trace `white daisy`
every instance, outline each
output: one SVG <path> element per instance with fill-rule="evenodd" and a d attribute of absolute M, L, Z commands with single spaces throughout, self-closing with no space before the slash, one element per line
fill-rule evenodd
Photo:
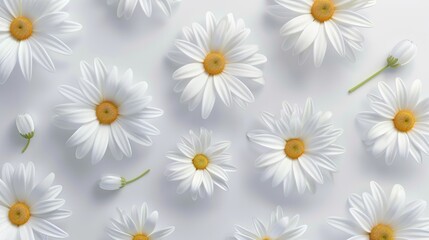
<path fill-rule="evenodd" d="M 112 226 L 108 230 L 108 234 L 110 239 L 117 240 L 158 240 L 165 239 L 169 235 L 174 232 L 175 228 L 173 227 L 169 227 L 158 230 L 155 230 L 158 219 L 158 211 L 150 212 L 149 211 L 146 203 L 143 203 L 142 206 L 133 206 L 130 214 L 127 213 L 120 209 L 118 209 L 119 215 L 120 215 L 119 219 L 112 219 Z"/>
<path fill-rule="evenodd" d="M 280 33 L 285 39 L 281 48 L 286 51 L 293 48 L 293 53 L 299 56 L 301 63 L 305 62 L 309 56 L 313 53 L 314 63 L 317 67 L 321 65 L 325 56 L 329 42 L 340 56 L 345 56 L 353 61 L 355 57 L 354 50 L 362 50 L 364 39 L 358 28 L 365 27 L 372 27 L 370 21 L 358 13 L 359 10 L 372 6 L 376 3 L 376 0 L 275 0 L 276 4 L 269 7 L 269 13 L 275 16 L 291 19 L 280 29 Z"/>
<path fill-rule="evenodd" d="M 68 0 L 4 0 L 0 2 L 0 84 L 6 83 L 16 65 L 19 64 L 24 77 L 30 81 L 32 77 L 33 59 L 48 71 L 55 72 L 55 67 L 48 53 L 50 51 L 66 55 L 70 55 L 72 51 L 65 43 L 58 38 L 60 35 L 80 30 L 82 25 L 66 20 L 70 15 L 63 10 L 68 3 Z"/>
<path fill-rule="evenodd" d="M 108 147 L 114 158 L 120 160 L 124 156 L 131 157 L 132 153 L 130 140 L 141 145 L 150 146 L 152 142 L 149 136 L 158 135 L 160 131 L 146 120 L 161 116 L 164 112 L 158 108 L 149 107 L 152 97 L 144 95 L 149 85 L 145 82 L 133 83 L 133 71 L 129 68 L 122 76 L 118 77 L 118 70 L 115 65 L 112 70 L 108 71 L 100 59 L 95 59 L 94 68 L 85 62 L 81 62 L 82 77 L 78 80 L 79 88 L 68 86 L 60 86 L 59 92 L 72 102 L 56 106 L 55 122 L 59 127 L 76 131 L 67 142 L 67 146 L 77 146 L 76 158 L 81 159 L 91 151 L 92 164 L 99 162 L 105 154 Z"/>
<path fill-rule="evenodd" d="M 214 185 L 225 191 L 229 188 L 227 183 L 229 179 L 227 173 L 237 170 L 230 164 L 231 156 L 225 152 L 230 146 L 230 142 L 225 141 L 212 143 L 212 133 L 205 129 L 201 128 L 199 135 L 195 134 L 191 129 L 189 136 L 181 138 L 181 142 L 177 144 L 179 151 L 171 152 L 166 157 L 174 161 L 168 167 L 166 173 L 170 181 L 176 181 L 180 182 L 177 191 L 180 195 L 189 190 L 194 201 L 200 196 L 202 198 L 213 195 Z"/>
<path fill-rule="evenodd" d="M 300 109 L 297 105 L 293 106 L 286 102 L 283 103 L 283 107 L 280 118 L 276 119 L 274 115 L 267 113 L 262 113 L 262 121 L 267 129 L 251 131 L 248 134 L 249 140 L 267 149 L 269 151 L 261 155 L 256 161 L 256 167 L 264 169 L 263 180 L 271 178 L 273 187 L 277 186 L 282 183 L 285 195 L 289 195 L 294 190 L 298 190 L 299 195 L 304 193 L 307 188 L 314 193 L 316 183 L 323 184 L 326 178 L 330 178 L 332 173 L 337 171 L 336 164 L 332 158 L 345 152 L 342 147 L 334 144 L 339 136 L 343 133 L 341 129 L 334 129 L 330 122 L 331 112 L 315 112 L 312 100 L 308 99 L 304 109 Z"/>
<path fill-rule="evenodd" d="M 277 207 L 276 211 L 274 211 L 271 215 L 270 221 L 268 225 L 263 224 L 261 220 L 256 219 L 254 223 L 256 231 L 257 232 L 253 232 L 244 228 L 240 226 L 236 226 L 236 231 L 234 237 L 238 240 L 296 240 L 300 237 L 305 233 L 307 229 L 307 225 L 298 225 L 299 219 L 299 215 L 295 215 L 294 217 L 290 218 L 284 215 L 283 211 L 281 207 Z"/>
<path fill-rule="evenodd" d="M 212 110 L 216 100 L 216 93 L 225 105 L 230 107 L 232 102 L 234 102 L 241 107 L 246 107 L 248 103 L 254 102 L 254 96 L 247 86 L 251 81 L 264 84 L 263 73 L 258 67 L 267 61 L 266 57 L 258 53 L 259 49 L 257 45 L 249 45 L 243 44 L 251 31 L 246 27 L 242 19 L 235 20 L 231 13 L 218 21 L 213 14 L 209 12 L 206 16 L 206 26 L 195 23 L 190 27 L 185 27 L 183 30 L 184 39 L 177 40 L 175 43 L 176 49 L 171 52 L 170 57 L 172 60 L 183 66 L 174 72 L 173 77 L 177 82 L 175 88 L 175 92 L 182 92 L 180 102 L 188 102 L 189 110 L 192 111 L 202 102 L 202 116 L 204 119 L 208 118 Z"/>
<path fill-rule="evenodd" d="M 379 95 L 369 94 L 370 105 L 373 111 L 369 112 L 363 112 L 358 115 L 358 120 L 365 125 L 369 125 L 369 130 L 365 135 L 363 141 L 376 157 L 385 158 L 386 164 L 390 165 L 396 160 L 404 160 L 411 158 L 421 163 L 423 153 L 429 154 L 429 97 L 420 101 L 421 88 L 421 84 L 420 80 L 416 80 L 408 91 L 401 79 L 396 78 L 396 91 L 383 82 L 379 82 L 378 89 Z"/>
<path fill-rule="evenodd" d="M 52 185 L 55 178 L 53 173 L 49 174 L 45 179 L 40 182 L 36 182 L 35 177 L 35 169 L 33 163 L 29 162 L 27 165 L 21 164 L 16 169 L 9 163 L 4 164 L 2 170 L 2 175 L 0 181 L 0 239 L 6 239 L 13 240 L 17 239 L 24 240 L 40 240 L 48 237 L 57 238 L 64 238 L 69 237 L 67 233 L 55 224 L 56 220 L 64 219 L 70 216 L 72 212 L 60 208 L 66 203 L 63 199 L 57 198 L 62 190 L 62 186 L 58 185 Z"/>
<path fill-rule="evenodd" d="M 386 196 L 382 188 L 375 182 L 370 182 L 371 192 L 366 192 L 361 195 L 353 194 L 349 199 L 349 211 L 353 218 L 351 219 L 332 217 L 327 221 L 330 225 L 346 233 L 351 237 L 347 239 L 360 240 L 406 240 L 429 239 L 429 219 L 422 217 L 427 205 L 425 201 L 421 200 L 417 200 L 409 202 L 406 201 L 406 195 L 403 187 L 399 185 L 395 185 L 392 190 L 390 196 Z"/>
<path fill-rule="evenodd" d="M 117 11 L 117 17 L 120 18 L 125 17 L 128 21 L 132 17 L 136 7 L 139 3 L 147 18 L 152 16 L 153 4 L 156 4 L 162 11 L 166 16 L 171 16 L 172 10 L 172 5 L 177 2 L 181 0 L 107 0 L 107 3 L 110 5 L 117 3 L 119 1 Z"/>

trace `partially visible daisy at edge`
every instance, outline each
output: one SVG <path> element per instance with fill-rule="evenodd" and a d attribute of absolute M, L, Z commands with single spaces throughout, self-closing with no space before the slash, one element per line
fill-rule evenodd
<path fill-rule="evenodd" d="M 166 173 L 169 180 L 179 182 L 177 193 L 182 194 L 189 191 L 193 200 L 197 200 L 198 197 L 203 198 L 207 196 L 211 197 L 214 192 L 215 185 L 226 192 L 229 188 L 228 184 L 229 178 L 228 173 L 237 171 L 235 167 L 231 165 L 231 155 L 225 152 L 230 148 L 230 142 L 226 141 L 212 142 L 212 132 L 205 129 L 201 128 L 199 133 L 195 133 L 191 130 L 188 136 L 184 136 L 177 145 L 178 151 L 169 152 L 166 157 L 171 159 L 172 163 L 168 165 Z"/>
<path fill-rule="evenodd" d="M 269 7 L 268 11 L 271 15 L 289 20 L 285 23 L 280 30 L 280 34 L 285 38 L 281 48 L 285 51 L 292 49 L 294 55 L 298 55 L 300 64 L 304 63 L 312 54 L 315 66 L 318 67 L 322 64 L 329 46 L 332 46 L 339 55 L 347 58 L 353 62 L 355 59 L 355 51 L 363 51 L 363 46 L 364 38 L 359 28 L 367 28 L 372 27 L 372 23 L 358 12 L 363 9 L 375 5 L 376 0 L 275 0 L 276 4 Z"/>
<path fill-rule="evenodd" d="M 111 227 L 108 228 L 108 235 L 110 239 L 115 240 L 160 240 L 165 239 L 175 231 L 175 227 L 169 227 L 158 229 L 157 228 L 158 217 L 159 215 L 157 211 L 149 212 L 146 202 L 139 206 L 133 205 L 130 213 L 128 213 L 119 208 L 118 207 L 119 218 L 111 220 Z"/>
<path fill-rule="evenodd" d="M 421 95 L 422 85 L 420 80 L 415 80 L 412 84 L 410 88 L 407 88 L 401 78 L 396 78 L 396 89 L 391 88 L 384 82 L 378 83 L 378 94 L 369 94 L 368 97 L 372 111 L 366 111 L 358 114 L 357 119 L 366 128 L 363 141 L 374 156 L 384 159 L 387 165 L 391 165 L 398 160 L 404 160 L 413 159 L 419 163 L 421 163 L 424 154 L 429 154 L 429 98 L 421 99 Z"/>
<path fill-rule="evenodd" d="M 383 189 L 375 182 L 370 182 L 371 191 L 362 193 L 362 195 L 356 194 L 351 195 L 348 200 L 349 210 L 351 217 L 347 218 L 334 217 L 328 218 L 328 223 L 332 226 L 345 233 L 350 237 L 347 239 L 366 240 L 408 240 L 429 239 L 429 218 L 423 216 L 427 205 L 426 201 L 421 200 L 407 201 L 404 188 L 400 185 L 395 185 L 392 190 L 390 196 L 386 195 Z"/>
<path fill-rule="evenodd" d="M 45 69 L 51 72 L 55 72 L 55 67 L 49 52 L 53 52 L 65 55 L 71 55 L 72 51 L 60 38 L 62 35 L 77 31 L 82 28 L 80 24 L 68 20 L 69 14 L 63 10 L 70 1 L 66 0 L 4 0 L 0 2 L 0 84 L 4 84 L 9 79 L 12 72 L 18 64 L 25 79 L 31 80 L 33 72 L 33 63 L 35 62 L 41 65 Z"/>
<path fill-rule="evenodd" d="M 234 103 L 243 108 L 255 101 L 255 97 L 249 88 L 249 84 L 256 83 L 260 85 L 264 85 L 263 73 L 260 68 L 267 60 L 265 56 L 258 53 L 260 48 L 256 45 L 249 45 L 245 43 L 250 31 L 245 25 L 242 19 L 236 20 L 231 13 L 219 20 L 210 11 L 206 15 L 206 21 L 205 26 L 198 23 L 193 23 L 191 27 L 185 27 L 183 30 L 183 39 L 176 40 L 175 45 L 175 49 L 170 52 L 169 58 L 182 66 L 173 73 L 173 79 L 177 81 L 174 91 L 181 94 L 180 102 L 187 103 L 190 111 L 195 110 L 201 103 L 201 115 L 203 119 L 209 118 L 216 101 L 220 99 L 229 108 Z"/>
<path fill-rule="evenodd" d="M 131 141 L 143 146 L 152 146 L 151 136 L 159 135 L 160 131 L 147 120 L 163 116 L 163 110 L 149 106 L 152 100 L 152 96 L 145 96 L 148 85 L 145 81 L 134 82 L 132 69 L 128 69 L 124 74 L 119 75 L 116 65 L 109 71 L 100 59 L 95 59 L 92 67 L 85 61 L 81 62 L 82 77 L 78 81 L 78 88 L 72 86 L 64 85 L 59 88 L 60 93 L 70 102 L 55 106 L 54 123 L 61 128 L 75 131 L 65 145 L 76 148 L 76 158 L 81 159 L 90 153 L 92 163 L 95 164 L 102 160 L 108 149 L 115 159 L 120 160 L 125 156 L 132 157 Z"/>
<path fill-rule="evenodd" d="M 296 215 L 291 218 L 285 216 L 281 207 L 277 207 L 277 208 L 271 215 L 270 220 L 268 224 L 264 224 L 261 220 L 257 219 L 254 222 L 254 226 L 256 231 L 252 231 L 237 225 L 235 229 L 235 233 L 234 236 L 236 240 L 295 240 L 300 239 L 301 236 L 304 235 L 307 230 L 307 225 L 299 225 L 299 215 Z"/>
<path fill-rule="evenodd" d="M 151 17 L 153 12 L 153 6 L 156 5 L 166 16 L 171 16 L 172 12 L 172 6 L 177 3 L 182 1 L 180 0 L 107 0 L 107 4 L 110 5 L 118 3 L 117 12 L 117 18 L 122 18 L 123 17 L 128 20 L 132 17 L 138 4 L 139 6 L 147 17 Z"/>
<path fill-rule="evenodd" d="M 325 183 L 326 180 L 332 178 L 332 174 L 337 171 L 336 161 L 339 155 L 344 154 L 344 149 L 335 143 L 343 131 L 340 129 L 335 129 L 330 121 L 332 113 L 327 112 L 316 111 L 312 100 L 308 99 L 303 109 L 298 106 L 284 102 L 280 117 L 264 112 L 261 117 L 264 129 L 253 130 L 248 132 L 248 137 L 250 141 L 267 150 L 256 159 L 256 167 L 263 169 L 262 180 L 266 180 L 271 179 L 273 188 L 281 184 L 286 197 L 296 191 L 300 194 L 304 193 L 307 189 L 314 193 L 316 190 L 316 185 Z"/>

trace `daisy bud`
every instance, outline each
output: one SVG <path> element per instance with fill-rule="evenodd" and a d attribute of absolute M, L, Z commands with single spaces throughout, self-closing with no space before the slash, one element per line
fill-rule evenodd
<path fill-rule="evenodd" d="M 34 123 L 32 117 L 28 114 L 24 114 L 22 115 L 18 115 L 16 119 L 16 124 L 18 131 L 22 137 L 23 137 L 28 140 L 26 144 L 22 150 L 22 153 L 24 153 L 28 147 L 32 138 L 34 137 Z"/>
<path fill-rule="evenodd" d="M 389 68 L 393 68 L 394 69 L 407 64 L 413 60 L 417 53 L 417 47 L 412 41 L 408 40 L 404 40 L 400 42 L 399 42 L 392 50 L 388 58 L 387 59 L 387 63 L 382 69 L 375 73 L 365 80 L 349 90 L 349 94 L 355 91 L 377 76 L 384 71 Z"/>
<path fill-rule="evenodd" d="M 148 173 L 149 173 L 150 169 L 148 169 L 140 175 L 139 176 L 128 181 L 125 178 L 116 176 L 105 176 L 100 180 L 99 187 L 104 190 L 111 191 L 119 190 L 129 184 L 138 180 L 144 176 Z"/>

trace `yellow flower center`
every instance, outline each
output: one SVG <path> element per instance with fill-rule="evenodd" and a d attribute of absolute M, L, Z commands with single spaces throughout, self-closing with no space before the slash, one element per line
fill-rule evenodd
<path fill-rule="evenodd" d="M 29 208 L 26 204 L 18 202 L 19 203 L 14 204 L 9 210 L 8 217 L 9 217 L 9 221 L 14 225 L 19 227 L 20 226 L 26 224 L 29 220 L 31 216 L 30 210 Z"/>
<path fill-rule="evenodd" d="M 209 163 L 209 159 L 204 155 L 202 154 L 198 154 L 193 158 L 192 162 L 194 166 L 197 170 L 205 170 Z"/>
<path fill-rule="evenodd" d="M 117 105 L 110 101 L 105 101 L 96 106 L 96 116 L 100 124 L 109 125 L 115 121 L 118 118 L 119 114 L 119 109 Z"/>
<path fill-rule="evenodd" d="M 269 237 L 264 237 L 260 240 L 271 240 L 271 238 Z"/>
<path fill-rule="evenodd" d="M 397 130 L 401 132 L 407 132 L 413 129 L 414 126 L 416 121 L 414 114 L 411 111 L 407 110 L 400 110 L 395 116 L 393 120 L 394 125 Z"/>
<path fill-rule="evenodd" d="M 335 12 L 335 5 L 333 1 L 334 0 L 314 0 L 314 2 L 311 9 L 311 13 L 315 20 L 316 20 L 321 23 L 330 20 L 333 16 Z"/>
<path fill-rule="evenodd" d="M 369 235 L 369 240 L 393 240 L 395 239 L 393 230 L 390 226 L 382 224 L 379 224 L 372 228 L 372 229 Z"/>
<path fill-rule="evenodd" d="M 286 156 L 293 160 L 295 160 L 302 156 L 305 151 L 305 145 L 301 139 L 289 139 L 291 140 L 287 140 L 286 143 L 284 150 Z"/>
<path fill-rule="evenodd" d="M 149 237 L 144 234 L 138 234 L 134 236 L 132 240 L 149 240 Z"/>
<path fill-rule="evenodd" d="M 12 20 L 12 21 L 10 25 L 10 33 L 16 40 L 20 41 L 25 40 L 31 37 L 33 32 L 33 24 L 28 18 L 21 16 L 19 16 Z"/>
<path fill-rule="evenodd" d="M 226 60 L 223 54 L 216 52 L 212 52 L 208 54 L 207 54 L 206 58 L 205 58 L 203 63 L 205 71 L 210 75 L 217 75 L 223 72 L 225 68 L 226 62 Z"/>

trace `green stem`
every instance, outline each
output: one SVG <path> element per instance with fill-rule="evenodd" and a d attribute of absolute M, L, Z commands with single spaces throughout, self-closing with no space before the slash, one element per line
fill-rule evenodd
<path fill-rule="evenodd" d="M 140 179 L 150 172 L 150 169 L 148 169 L 140 175 L 138 176 L 137 177 L 125 182 L 124 186 L 134 182 Z"/>
<path fill-rule="evenodd" d="M 389 64 L 387 65 L 377 72 L 372 75 L 368 78 L 354 87 L 349 90 L 348 93 L 350 94 L 352 93 L 361 87 L 374 78 L 384 71 L 391 66 Z"/>
<path fill-rule="evenodd" d="M 32 138 L 28 138 L 27 141 L 26 145 L 24 147 L 21 152 L 22 153 L 24 153 L 27 149 L 30 143 L 31 139 Z"/>

